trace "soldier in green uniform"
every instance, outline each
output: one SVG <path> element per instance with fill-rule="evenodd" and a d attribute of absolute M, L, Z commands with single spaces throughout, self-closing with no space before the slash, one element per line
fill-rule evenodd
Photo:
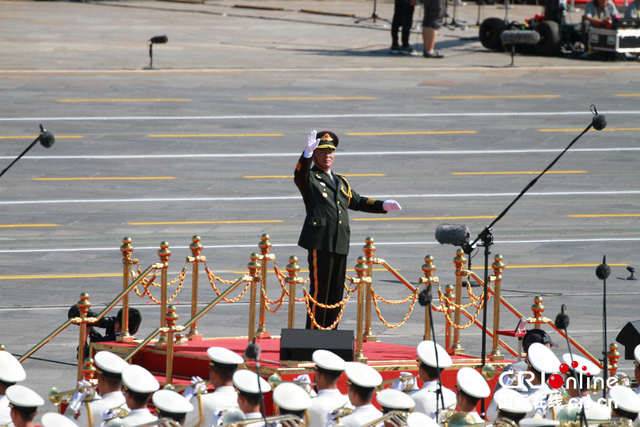
<path fill-rule="evenodd" d="M 400 205 L 394 200 L 381 201 L 361 196 L 353 190 L 343 176 L 332 172 L 331 168 L 335 158 L 335 151 L 339 141 L 335 132 L 323 131 L 318 133 L 314 130 L 309 134 L 306 147 L 297 164 L 294 174 L 294 181 L 301 193 L 305 204 L 306 216 L 298 245 L 308 250 L 308 259 L 310 275 L 310 293 L 314 300 L 325 305 L 331 305 L 343 300 L 347 256 L 349 248 L 350 230 L 347 209 L 378 213 L 401 209 Z M 340 308 L 326 309 L 311 302 L 311 315 L 320 327 L 326 328 L 334 324 L 340 313 Z M 313 329 L 315 325 L 308 313 L 306 328 Z"/>

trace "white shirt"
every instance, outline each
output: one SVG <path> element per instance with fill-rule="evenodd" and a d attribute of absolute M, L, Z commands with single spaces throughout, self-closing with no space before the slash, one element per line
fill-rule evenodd
<path fill-rule="evenodd" d="M 438 381 L 429 381 L 424 383 L 420 390 L 410 395 L 416 403 L 415 407 L 413 409 L 414 412 L 420 412 L 426 414 L 436 421 L 436 407 L 441 409 L 441 402 L 438 398 L 436 402 L 436 391 L 438 387 Z M 456 403 L 456 393 L 449 389 L 442 387 L 442 396 L 444 400 L 444 404 L 445 408 L 455 407 Z"/>
<path fill-rule="evenodd" d="M 147 408 L 143 408 L 139 409 L 131 410 L 130 415 L 122 419 L 127 423 L 128 426 L 132 427 L 151 422 L 157 420 L 157 417 L 152 414 Z"/>
<path fill-rule="evenodd" d="M 363 406 L 356 407 L 353 413 L 341 419 L 342 423 L 343 424 L 348 427 L 360 427 L 383 416 L 382 412 L 377 409 L 373 404 L 361 405 Z"/>
<path fill-rule="evenodd" d="M 9 399 L 4 395 L 0 395 L 0 425 L 14 426 L 10 414 L 11 409 L 9 406 Z"/>
<path fill-rule="evenodd" d="M 120 406 L 128 410 L 125 404 L 125 397 L 121 391 L 115 391 L 117 392 L 108 393 L 100 398 L 83 404 L 79 411 L 80 415 L 75 421 L 79 426 L 95 427 L 99 427 L 104 420 L 105 414 L 107 414 L 110 409 Z M 92 419 L 92 424 L 89 424 L 87 405 L 90 407 Z"/>
<path fill-rule="evenodd" d="M 580 419 L 581 407 L 584 406 L 586 418 L 589 420 L 609 420 L 611 417 L 611 408 L 602 404 L 600 404 L 592 399 L 590 395 L 589 395 L 578 398 L 572 398 L 567 405 L 563 405 L 558 412 L 557 420 L 562 421 L 576 421 Z"/>
<path fill-rule="evenodd" d="M 308 411 L 309 417 L 309 422 L 308 427 L 324 427 L 332 418 L 331 414 L 334 410 L 343 406 L 353 408 L 350 403 L 348 397 L 344 395 L 337 389 L 325 389 L 318 391 L 317 396 L 311 399 L 311 406 Z"/>
<path fill-rule="evenodd" d="M 216 426 L 220 417 L 220 412 L 233 407 L 237 407 L 237 403 L 238 395 L 233 386 L 221 386 L 216 388 L 214 392 L 200 395 L 203 410 L 202 427 Z M 185 421 L 183 425 L 186 427 L 198 427 L 199 411 L 198 396 L 194 395 L 190 401 L 194 408 L 191 412 L 187 413 Z"/>

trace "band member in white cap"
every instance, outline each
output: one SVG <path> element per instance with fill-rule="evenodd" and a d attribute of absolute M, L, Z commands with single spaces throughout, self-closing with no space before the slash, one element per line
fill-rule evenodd
<path fill-rule="evenodd" d="M 353 409 L 348 397 L 342 394 L 338 388 L 338 382 L 346 366 L 346 362 L 341 357 L 330 351 L 321 349 L 315 351 L 312 355 L 312 359 L 316 366 L 314 376 L 317 390 L 317 396 L 311 399 L 311 406 L 309 409 L 309 422 L 308 427 L 324 427 L 332 418 L 331 413 L 338 408 L 342 408 L 346 407 Z"/>
<path fill-rule="evenodd" d="M 425 414 L 420 412 L 411 412 L 407 418 L 406 423 L 407 427 L 438 427 L 439 425 L 432 418 Z"/>
<path fill-rule="evenodd" d="M 203 394 L 206 390 L 206 385 L 202 382 L 192 385 L 183 395 L 189 399 L 194 408 L 188 415 L 183 425 L 190 427 L 217 425 L 220 413 L 238 405 L 238 394 L 233 385 L 233 374 L 244 361 L 242 357 L 229 349 L 221 347 L 211 347 L 206 351 L 210 359 L 209 370 L 209 383 L 215 387 L 214 393 Z M 197 376 L 194 381 L 202 381 Z M 200 414 L 200 404 L 202 408 L 202 418 Z"/>
<path fill-rule="evenodd" d="M 509 419 L 517 424 L 524 419 L 526 415 L 534 409 L 532 403 L 527 398 L 527 397 L 512 389 L 503 388 L 494 393 L 492 405 L 495 405 L 497 409 L 496 420 L 503 419 Z"/>
<path fill-rule="evenodd" d="M 311 407 L 311 398 L 306 390 L 299 386 L 293 383 L 283 383 L 274 388 L 273 394 L 274 403 L 279 409 L 280 416 L 289 414 L 294 415 L 301 419 L 308 426 L 308 414 L 307 410 Z"/>
<path fill-rule="evenodd" d="M 419 375 L 424 383 L 421 389 L 411 395 L 415 402 L 414 412 L 422 412 L 436 420 L 438 411 L 448 408 L 454 407 L 456 403 L 456 394 L 451 390 L 443 387 L 438 383 L 439 372 L 452 365 L 452 360 L 444 348 L 432 341 L 423 341 L 417 347 L 417 352 L 420 363 L 419 370 Z"/>
<path fill-rule="evenodd" d="M 346 364 L 345 373 L 348 379 L 348 396 L 351 403 L 355 408 L 353 413 L 342 418 L 342 423 L 348 427 L 359 427 L 381 417 L 382 413 L 372 403 L 375 388 L 382 383 L 382 378 L 379 372 L 370 366 L 359 362 L 350 362 Z"/>
<path fill-rule="evenodd" d="M 55 413 L 47 413 L 43 415 L 41 419 L 41 423 L 43 427 L 78 427 L 78 424 L 67 417 L 61 414 Z"/>
<path fill-rule="evenodd" d="M 21 364 L 12 354 L 5 350 L 0 352 L 0 425 L 3 425 L 11 423 L 9 401 L 6 395 L 6 389 L 11 386 L 26 379 L 26 374 Z"/>
<path fill-rule="evenodd" d="M 458 372 L 456 377 L 458 390 L 456 397 L 458 410 L 468 413 L 478 423 L 486 421 L 481 418 L 476 410 L 479 400 L 487 398 L 490 394 L 490 388 L 486 381 L 480 373 L 474 369 L 469 367 L 463 367 Z"/>
<path fill-rule="evenodd" d="M 610 389 L 609 396 L 611 400 L 612 412 L 612 418 L 617 417 L 626 418 L 632 421 L 637 419 L 640 412 L 640 397 L 629 388 L 621 385 L 616 385 Z"/>
<path fill-rule="evenodd" d="M 636 379 L 636 383 L 640 384 L 640 345 L 639 345 L 635 347 L 634 352 L 634 378 Z M 638 387 L 634 390 L 638 394 L 640 394 L 640 387 Z"/>
<path fill-rule="evenodd" d="M 237 370 L 233 375 L 233 382 L 234 386 L 238 391 L 238 399 L 237 397 L 238 406 L 245 415 L 245 419 L 258 419 L 263 417 L 261 410 L 261 401 L 262 395 L 271 391 L 271 387 L 267 381 L 257 375 L 254 371 L 246 370 Z"/>
<path fill-rule="evenodd" d="M 19 385 L 14 385 L 7 388 L 6 395 L 9 401 L 9 405 L 11 409 L 10 414 L 14 427 L 30 427 L 34 426 L 33 420 L 36 416 L 38 407 L 44 405 L 44 400 L 34 391 L 26 387 Z"/>
<path fill-rule="evenodd" d="M 562 357 L 564 363 L 569 366 L 569 370 L 566 374 L 565 386 L 565 390 L 570 398 L 569 402 L 558 409 L 556 419 L 559 421 L 579 421 L 583 407 L 586 420 L 602 421 L 611 419 L 611 409 L 608 405 L 604 405 L 594 401 L 590 395 L 590 387 L 592 384 L 592 379 L 597 377 L 600 373 L 601 369 L 589 360 L 582 356 L 565 353 Z M 578 362 L 578 369 L 572 368 L 572 362 Z"/>
<path fill-rule="evenodd" d="M 157 390 L 152 397 L 152 401 L 157 410 L 158 418 L 168 418 L 173 420 L 182 425 L 184 425 L 185 418 L 187 413 L 193 410 L 193 405 L 181 395 L 171 390 Z"/>
<path fill-rule="evenodd" d="M 393 389 L 384 389 L 376 394 L 376 399 L 381 408 L 383 415 L 387 414 L 394 411 L 403 413 L 407 416 L 415 405 L 415 401 L 407 394 L 401 391 Z M 399 419 L 394 419 L 385 421 L 385 426 L 392 427 L 398 425 Z"/>
<path fill-rule="evenodd" d="M 126 404 L 130 410 L 129 415 L 123 418 L 127 424 L 133 426 L 154 421 L 158 418 L 147 409 L 147 404 L 150 396 L 159 389 L 159 383 L 151 373 L 143 367 L 136 365 L 131 365 L 123 371 L 122 375 L 124 386 L 124 393 Z"/>
<path fill-rule="evenodd" d="M 108 351 L 101 351 L 95 354 L 94 361 L 98 380 L 97 387 L 103 395 L 101 397 L 96 394 L 92 397 L 90 396 L 95 390 L 89 382 L 84 380 L 78 383 L 78 387 L 86 387 L 83 391 L 79 391 L 74 394 L 72 400 L 66 410 L 64 415 L 68 415 L 79 413 L 76 421 L 80 426 L 93 427 L 99 427 L 102 423 L 109 409 L 116 407 L 124 406 L 125 400 L 122 390 L 122 372 L 130 365 L 117 355 Z M 86 401 L 88 396 L 92 400 Z"/>

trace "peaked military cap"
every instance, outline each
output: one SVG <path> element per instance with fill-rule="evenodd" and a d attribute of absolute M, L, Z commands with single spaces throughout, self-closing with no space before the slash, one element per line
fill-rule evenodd
<path fill-rule="evenodd" d="M 479 399 L 488 397 L 491 391 L 486 381 L 478 371 L 469 367 L 462 367 L 457 374 L 457 383 L 459 388 L 468 395 Z"/>
<path fill-rule="evenodd" d="M 190 402 L 177 392 L 170 390 L 158 390 L 153 394 L 152 399 L 153 404 L 161 411 L 165 413 L 180 414 L 185 414 L 192 411 L 194 407 Z"/>
<path fill-rule="evenodd" d="M 39 406 L 44 405 L 44 400 L 34 391 L 24 386 L 18 385 L 14 385 L 7 388 L 5 394 L 10 403 L 10 406 L 15 409 L 22 412 L 35 412 Z"/>
<path fill-rule="evenodd" d="M 532 403 L 522 394 L 512 389 L 502 388 L 494 393 L 493 399 L 495 402 L 498 409 L 515 414 L 525 414 L 529 412 L 533 409 Z"/>
<path fill-rule="evenodd" d="M 47 413 L 42 416 L 41 421 L 43 427 L 76 427 L 79 425 L 67 417 L 61 414 L 57 413 Z"/>
<path fill-rule="evenodd" d="M 336 354 L 330 351 L 322 349 L 320 349 L 313 352 L 312 357 L 313 362 L 315 362 L 317 368 L 322 370 L 329 371 L 343 372 L 346 366 L 346 362 L 342 358 Z"/>
<path fill-rule="evenodd" d="M 407 418 L 406 422 L 408 427 L 438 427 L 439 424 L 429 416 L 423 413 L 419 412 L 411 412 Z"/>
<path fill-rule="evenodd" d="M 376 394 L 376 399 L 380 406 L 389 410 L 393 410 L 410 411 L 415 405 L 415 401 L 406 393 L 393 389 L 384 389 Z"/>
<path fill-rule="evenodd" d="M 563 361 L 573 370 L 580 374 L 593 376 L 597 375 L 602 371 L 599 367 L 589 360 L 582 356 L 574 354 L 566 353 L 562 355 Z M 573 361 L 579 363 L 577 368 L 572 367 L 572 357 Z"/>
<path fill-rule="evenodd" d="M 335 150 L 338 146 L 339 140 L 338 136 L 334 133 L 329 131 L 321 131 L 317 133 L 317 138 L 320 139 L 320 143 L 316 149 L 322 149 L 327 148 Z"/>
<path fill-rule="evenodd" d="M 123 382 L 127 389 L 140 394 L 149 394 L 159 390 L 159 383 L 153 375 L 146 369 L 138 365 L 130 365 L 123 371 L 122 376 Z"/>
<path fill-rule="evenodd" d="M 364 388 L 374 388 L 378 386 L 382 383 L 382 377 L 380 373 L 372 367 L 360 362 L 350 362 L 346 364 L 345 373 L 350 382 L 357 386 Z"/>
<path fill-rule="evenodd" d="M 222 347 L 212 347 L 207 350 L 207 354 L 210 359 L 213 366 L 230 367 L 236 367 L 244 362 L 244 360 L 241 356 L 234 352 L 226 348 Z"/>
<path fill-rule="evenodd" d="M 308 392 L 301 387 L 292 383 L 282 383 L 275 388 L 273 392 L 273 399 L 275 404 L 282 409 L 290 411 L 302 411 L 311 407 L 312 402 Z"/>
<path fill-rule="evenodd" d="M 637 364 L 640 365 L 640 345 L 637 345 L 634 350 L 634 358 Z"/>
<path fill-rule="evenodd" d="M 446 368 L 452 366 L 452 361 L 445 349 L 433 341 L 429 340 L 420 343 L 417 347 L 417 354 L 422 363 L 433 368 Z M 436 350 L 437 352 L 437 361 L 436 358 Z"/>
<path fill-rule="evenodd" d="M 560 425 L 560 421 L 551 419 L 543 418 L 539 418 L 526 418 L 521 420 L 519 424 L 520 427 L 552 427 Z"/>
<path fill-rule="evenodd" d="M 609 395 L 615 408 L 619 408 L 627 412 L 634 413 L 640 413 L 640 397 L 633 390 L 628 387 L 620 385 L 616 385 L 610 389 Z"/>
<path fill-rule="evenodd" d="M 13 384 L 25 380 L 26 374 L 20 362 L 12 354 L 5 350 L 0 352 L 0 380 L 4 383 Z"/>
<path fill-rule="evenodd" d="M 232 378 L 234 386 L 241 392 L 258 395 L 260 392 L 265 393 L 271 391 L 271 387 L 267 381 L 257 375 L 257 373 L 247 369 L 243 369 L 235 372 Z M 258 387 L 258 380 L 260 385 Z"/>
<path fill-rule="evenodd" d="M 550 349 L 541 343 L 534 343 L 528 348 L 527 359 L 530 365 L 536 370 L 542 373 L 551 374 L 558 372 L 560 367 L 560 361 Z"/>
<path fill-rule="evenodd" d="M 122 378 L 123 371 L 130 366 L 126 361 L 119 356 L 109 351 L 101 351 L 95 354 L 94 360 L 96 368 L 96 370 L 99 374 L 115 378 Z"/>

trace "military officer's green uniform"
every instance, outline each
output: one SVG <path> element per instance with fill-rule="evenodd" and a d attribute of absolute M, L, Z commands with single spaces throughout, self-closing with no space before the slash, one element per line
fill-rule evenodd
<path fill-rule="evenodd" d="M 306 157 L 306 151 L 300 158 L 294 172 L 294 181 L 302 194 L 306 210 L 306 217 L 298 244 L 309 251 L 308 259 L 310 274 L 310 295 L 319 303 L 330 305 L 342 301 L 345 281 L 347 255 L 349 250 L 350 230 L 347 209 L 358 210 L 374 213 L 387 213 L 383 207 L 384 201 L 362 197 L 355 192 L 343 176 L 330 172 L 326 173 L 316 165 L 312 166 L 314 156 Z M 324 309 L 311 303 L 311 314 L 319 325 L 325 328 L 331 326 L 340 314 L 342 308 Z M 335 149 L 338 144 L 338 137 L 332 132 L 324 131 L 317 134 L 320 141 L 317 149 L 328 148 Z M 308 314 L 306 328 L 311 329 L 315 327 Z"/>

